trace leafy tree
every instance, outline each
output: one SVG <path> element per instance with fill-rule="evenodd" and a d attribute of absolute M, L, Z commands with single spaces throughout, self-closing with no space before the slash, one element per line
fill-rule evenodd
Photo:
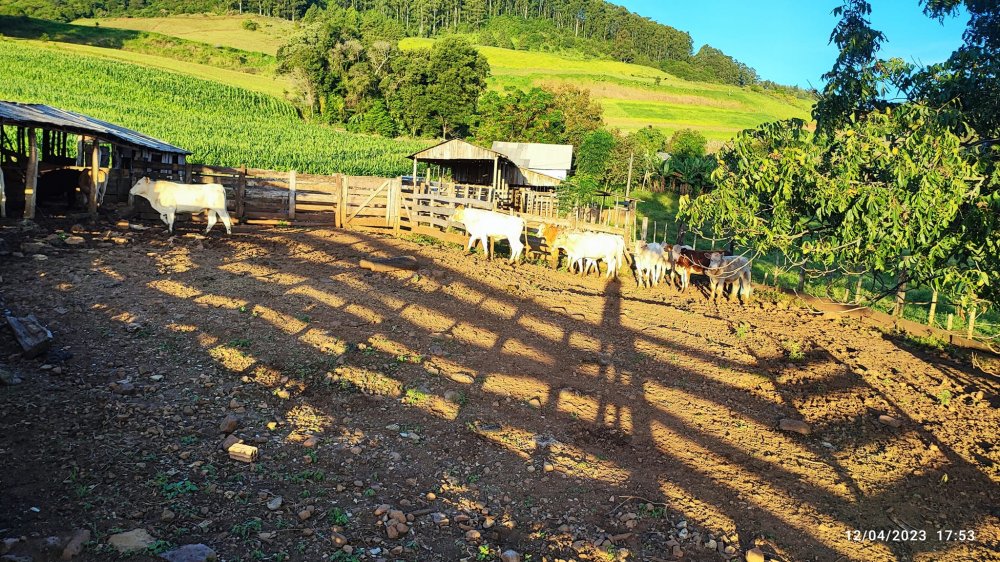
<path fill-rule="evenodd" d="M 564 83 L 556 86 L 549 90 L 554 96 L 554 104 L 556 109 L 562 113 L 565 132 L 561 142 L 579 148 L 585 136 L 603 127 L 603 109 L 597 102 L 592 100 L 588 90 Z"/>
<path fill-rule="evenodd" d="M 465 38 L 451 37 L 437 41 L 431 49 L 429 61 L 429 78 L 427 85 L 426 108 L 439 127 L 442 138 L 446 138 L 451 134 L 463 135 L 474 120 L 478 98 L 486 88 L 490 70 L 487 60 Z"/>
<path fill-rule="evenodd" d="M 682 129 L 675 132 L 672 136 L 667 146 L 667 150 L 671 155 L 671 157 L 700 157 L 705 155 L 707 140 L 703 134 L 693 129 Z"/>
<path fill-rule="evenodd" d="M 554 143 L 562 143 L 565 137 L 565 122 L 563 114 L 556 106 L 556 97 L 550 92 L 537 88 L 524 91 L 508 86 L 505 96 L 493 91 L 486 92 L 479 100 L 479 122 L 476 128 L 476 137 L 479 142 L 489 145 L 494 141 Z"/>
<path fill-rule="evenodd" d="M 584 138 L 577 154 L 576 163 L 576 174 L 588 176 L 598 181 L 603 181 L 615 144 L 615 138 L 610 132 L 602 129 L 587 134 Z"/>

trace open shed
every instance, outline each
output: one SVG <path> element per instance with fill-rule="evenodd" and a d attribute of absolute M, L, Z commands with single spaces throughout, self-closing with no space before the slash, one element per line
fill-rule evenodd
<path fill-rule="evenodd" d="M 89 213 L 95 217 L 98 205 L 107 193 L 120 199 L 125 196 L 135 174 L 143 174 L 143 163 L 185 165 L 189 151 L 133 130 L 85 115 L 45 105 L 0 101 L 0 209 L 5 217 L 8 210 L 23 208 L 23 218 L 34 218 L 39 191 L 39 181 L 58 195 L 65 194 L 70 203 L 78 189 L 87 195 Z"/>

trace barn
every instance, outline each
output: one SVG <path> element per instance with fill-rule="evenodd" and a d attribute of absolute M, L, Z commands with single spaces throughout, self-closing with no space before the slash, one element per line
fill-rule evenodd
<path fill-rule="evenodd" d="M 501 143 L 511 154 L 496 150 L 484 148 L 460 139 L 452 139 L 408 156 L 413 160 L 413 176 L 417 185 L 422 180 L 416 176 L 420 162 L 437 168 L 439 183 L 431 181 L 435 171 L 429 169 L 423 185 L 434 189 L 448 183 L 440 180 L 446 176 L 463 190 L 478 189 L 489 193 L 489 199 L 499 208 L 513 208 L 527 212 L 531 207 L 548 208 L 554 205 L 554 188 L 562 182 L 569 168 L 552 170 L 530 168 L 536 162 L 561 165 L 566 162 L 566 158 L 550 158 L 543 148 L 560 146 L 559 155 L 567 155 L 570 162 L 572 158 L 572 145 L 544 145 L 533 143 Z M 551 170 L 562 175 L 550 175 Z"/>
<path fill-rule="evenodd" d="M 45 105 L 0 101 L 0 192 L 4 215 L 34 218 L 38 204 L 49 204 L 56 208 L 73 208 L 77 191 L 87 194 L 89 213 L 95 217 L 101 194 L 114 200 L 123 200 L 134 181 L 146 173 L 145 164 L 156 164 L 159 171 L 166 163 L 175 168 L 177 178 L 183 177 L 189 151 L 133 130 L 85 115 Z"/>

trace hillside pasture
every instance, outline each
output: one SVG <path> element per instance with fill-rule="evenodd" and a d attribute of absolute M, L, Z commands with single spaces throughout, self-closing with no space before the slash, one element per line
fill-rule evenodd
<path fill-rule="evenodd" d="M 263 94 L 167 71 L 52 48 L 30 42 L 6 39 L 0 41 L 0 99 L 36 103 L 44 103 L 90 115 L 135 129 L 192 151 L 195 161 L 213 165 L 253 167 L 327 174 L 340 172 L 358 175 L 395 176 L 412 169 L 404 156 L 427 146 L 425 141 L 396 140 L 339 131 L 327 126 L 302 121 L 291 104 Z"/>
<path fill-rule="evenodd" d="M 29 541 L 13 545 L 18 556 L 84 524 L 94 533 L 84 560 L 121 560 L 107 545 L 110 534 L 146 527 L 162 550 L 190 542 L 206 542 L 224 560 L 351 561 L 385 551 L 405 562 L 492 560 L 509 547 L 536 560 L 739 560 L 755 545 L 775 560 L 962 562 L 993 559 L 999 531 L 1000 449 L 995 447 L 1000 387 L 963 356 L 924 349 L 860 319 L 819 317 L 771 294 L 760 294 L 750 306 L 709 302 L 697 287 L 685 295 L 662 287 L 638 290 L 628 275 L 621 281 L 579 277 L 530 263 L 513 267 L 422 238 L 401 239 L 364 231 L 238 226 L 233 236 L 201 236 L 187 223 L 170 239 L 162 227 L 115 233 L 116 244 L 103 243 L 105 226 L 80 231 L 84 247 L 47 249 L 48 259 L 18 258 L 4 265 L 4 304 L 18 313 L 33 312 L 55 332 L 61 355 L 49 360 L 20 359 L 10 338 L 0 339 L 0 352 L 25 383 L 0 391 L 0 431 L 9 436 L 1 456 L 0 527 Z M 235 436 L 259 448 L 260 458 L 252 465 L 232 460 L 220 449 L 220 422 L 236 415 Z M 415 255 L 418 272 L 372 273 L 357 266 L 371 256 Z M 903 523 L 925 534 L 907 541 L 855 539 L 852 530 L 897 531 Z M 413 517 L 397 539 L 380 520 L 382 503 Z M 778 429 L 784 417 L 811 425 L 808 436 Z M 19 244 L 10 228 L 1 232 L 11 248 Z M 47 230 L 31 237 L 44 248 Z M 335 530 L 354 552 L 340 549 Z"/>

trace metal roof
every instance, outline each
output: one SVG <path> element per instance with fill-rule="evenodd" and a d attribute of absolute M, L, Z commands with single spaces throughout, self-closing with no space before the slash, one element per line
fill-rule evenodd
<path fill-rule="evenodd" d="M 165 153 L 191 154 L 191 152 L 133 130 L 85 115 L 40 104 L 29 104 L 5 101 L 0 101 L 0 122 L 22 126 L 61 130 L 72 133 L 96 137 L 114 144 Z"/>
<path fill-rule="evenodd" d="M 540 143 L 519 143 L 495 141 L 492 145 L 492 150 L 503 154 L 520 167 L 538 171 L 545 170 L 570 170 L 572 166 L 573 145 L 544 144 Z"/>

